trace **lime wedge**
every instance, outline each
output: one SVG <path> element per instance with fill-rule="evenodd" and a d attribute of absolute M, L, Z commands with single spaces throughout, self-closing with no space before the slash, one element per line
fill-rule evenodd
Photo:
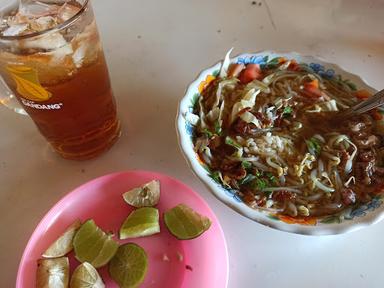
<path fill-rule="evenodd" d="M 160 196 L 160 183 L 158 180 L 154 180 L 140 187 L 135 188 L 123 194 L 123 197 L 126 202 L 132 206 L 137 207 L 135 208 L 154 206 L 158 204 Z"/>
<path fill-rule="evenodd" d="M 196 238 L 209 229 L 211 223 L 210 219 L 197 213 L 191 208 L 184 204 L 180 204 L 175 207 L 169 210 L 164 213 L 164 220 L 167 227 L 172 234 L 179 239 L 184 240 Z"/>
<path fill-rule="evenodd" d="M 102 279 L 95 268 L 90 264 L 88 262 L 84 262 L 75 269 L 72 275 L 70 283 L 70 287 L 73 288 L 104 288 L 105 286 L 102 280 Z"/>
<path fill-rule="evenodd" d="M 137 287 L 144 279 L 147 272 L 148 262 L 147 255 L 143 248 L 133 243 L 128 243 L 119 247 L 117 252 L 110 262 L 109 265 L 109 273 L 111 277 L 120 287 L 125 288 L 130 288 Z"/>
<path fill-rule="evenodd" d="M 65 255 L 70 252 L 73 248 L 73 243 L 72 245 L 73 238 L 77 230 L 81 225 L 81 221 L 77 220 L 72 224 L 71 224 L 61 236 L 50 245 L 48 249 L 44 252 L 42 256 L 45 258 L 54 258 L 61 257 Z"/>
<path fill-rule="evenodd" d="M 134 238 L 152 235 L 160 232 L 159 219 L 159 213 L 156 208 L 148 207 L 144 207 L 133 211 L 129 215 L 124 222 L 120 229 L 120 239 Z"/>
<path fill-rule="evenodd" d="M 76 233 L 73 242 L 74 249 L 75 253 L 75 257 L 81 262 L 88 262 L 96 268 L 103 266 L 109 262 L 116 252 L 118 247 L 118 243 L 112 239 L 112 235 L 108 235 L 97 226 L 93 220 L 88 220 L 82 225 Z"/>
<path fill-rule="evenodd" d="M 42 259 L 38 260 L 38 264 L 36 278 L 37 276 L 36 283 L 36 288 L 67 288 L 69 280 L 69 262 L 67 257 L 60 257 L 62 258 L 46 259 Z"/>

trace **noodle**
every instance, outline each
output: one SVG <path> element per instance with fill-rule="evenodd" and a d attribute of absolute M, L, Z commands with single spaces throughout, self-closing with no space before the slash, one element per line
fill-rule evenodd
<path fill-rule="evenodd" d="M 379 177 L 375 174 L 384 171 L 384 167 L 377 168 L 384 160 L 383 143 L 377 140 L 381 137 L 374 134 L 377 129 L 374 120 L 367 114 L 348 120 L 344 123 L 333 123 L 330 119 L 336 114 L 354 105 L 358 100 L 348 83 L 335 78 L 323 78 L 306 65 L 299 65 L 295 62 L 285 60 L 273 67 L 252 65 L 245 66 L 238 75 L 227 75 L 228 67 L 222 68 L 220 76 L 205 88 L 194 110 L 197 120 L 197 132 L 194 140 L 195 150 L 212 171 L 217 172 L 219 183 L 237 192 L 243 200 L 253 208 L 294 217 L 321 216 L 330 215 L 350 206 L 365 201 L 371 197 L 359 198 L 359 196 L 377 193 Z"/>

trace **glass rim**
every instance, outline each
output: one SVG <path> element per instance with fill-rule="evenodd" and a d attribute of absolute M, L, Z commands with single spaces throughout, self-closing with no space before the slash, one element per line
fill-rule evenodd
<path fill-rule="evenodd" d="M 31 38 L 42 35 L 52 32 L 61 30 L 69 26 L 77 20 L 86 10 L 88 6 L 88 4 L 90 0 L 85 0 L 80 9 L 77 13 L 62 23 L 51 28 L 45 29 L 41 31 L 29 33 L 30 34 L 20 35 L 8 36 L 4 36 L 0 34 L 0 40 L 19 40 Z"/>

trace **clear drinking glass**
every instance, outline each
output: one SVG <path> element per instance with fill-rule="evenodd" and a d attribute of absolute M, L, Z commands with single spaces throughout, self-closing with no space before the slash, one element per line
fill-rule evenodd
<path fill-rule="evenodd" d="M 120 135 L 120 123 L 116 114 L 116 107 L 111 88 L 108 71 L 91 5 L 88 0 L 58 1 L 25 1 L 20 7 L 18 1 L 8 1 L 8 5 L 1 7 L 0 40 L 0 97 L 1 103 L 21 114 L 29 114 L 41 133 L 62 157 L 70 159 L 81 160 L 94 157 L 110 148 Z"/>

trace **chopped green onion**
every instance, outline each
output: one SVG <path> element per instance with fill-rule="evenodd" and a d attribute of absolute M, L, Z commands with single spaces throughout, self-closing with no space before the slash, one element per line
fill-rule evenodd
<path fill-rule="evenodd" d="M 225 144 L 226 144 L 233 147 L 238 149 L 242 148 L 241 145 L 236 142 L 231 138 L 228 135 L 225 139 Z"/>
<path fill-rule="evenodd" d="M 313 137 L 311 139 L 307 140 L 306 141 L 306 145 L 307 143 L 308 150 L 312 155 L 316 156 L 320 155 L 321 151 L 321 144 L 317 138 Z"/>
<path fill-rule="evenodd" d="M 261 177 L 263 173 L 259 171 L 257 171 L 256 174 L 257 177 Z"/>
<path fill-rule="evenodd" d="M 263 192 L 267 198 L 270 198 L 272 193 L 274 192 L 272 191 L 263 191 Z"/>
<path fill-rule="evenodd" d="M 203 129 L 202 133 L 208 137 L 208 138 L 212 138 L 214 134 L 206 128 L 204 129 Z"/>
<path fill-rule="evenodd" d="M 270 183 L 274 184 L 278 184 L 276 183 L 278 182 L 276 177 L 270 172 L 266 172 L 265 175 L 269 178 L 267 179 L 271 182 Z"/>
<path fill-rule="evenodd" d="M 267 181 L 259 178 L 258 178 L 254 180 L 253 183 L 254 188 L 257 188 L 258 190 L 262 190 L 268 186 Z"/>
<path fill-rule="evenodd" d="M 212 179 L 216 182 L 220 184 L 222 184 L 221 177 L 220 178 L 221 174 L 219 171 L 216 171 L 214 172 L 210 175 Z"/>
<path fill-rule="evenodd" d="M 242 163 L 241 163 L 243 168 L 246 169 L 250 169 L 252 167 L 252 163 L 248 161 L 242 161 Z"/>
<path fill-rule="evenodd" d="M 215 133 L 220 136 L 222 132 L 222 129 L 220 124 L 218 120 L 216 122 L 215 120 L 214 127 Z"/>
<path fill-rule="evenodd" d="M 291 116 L 293 111 L 292 107 L 288 106 L 284 108 L 282 115 L 282 117 L 289 117 Z"/>

